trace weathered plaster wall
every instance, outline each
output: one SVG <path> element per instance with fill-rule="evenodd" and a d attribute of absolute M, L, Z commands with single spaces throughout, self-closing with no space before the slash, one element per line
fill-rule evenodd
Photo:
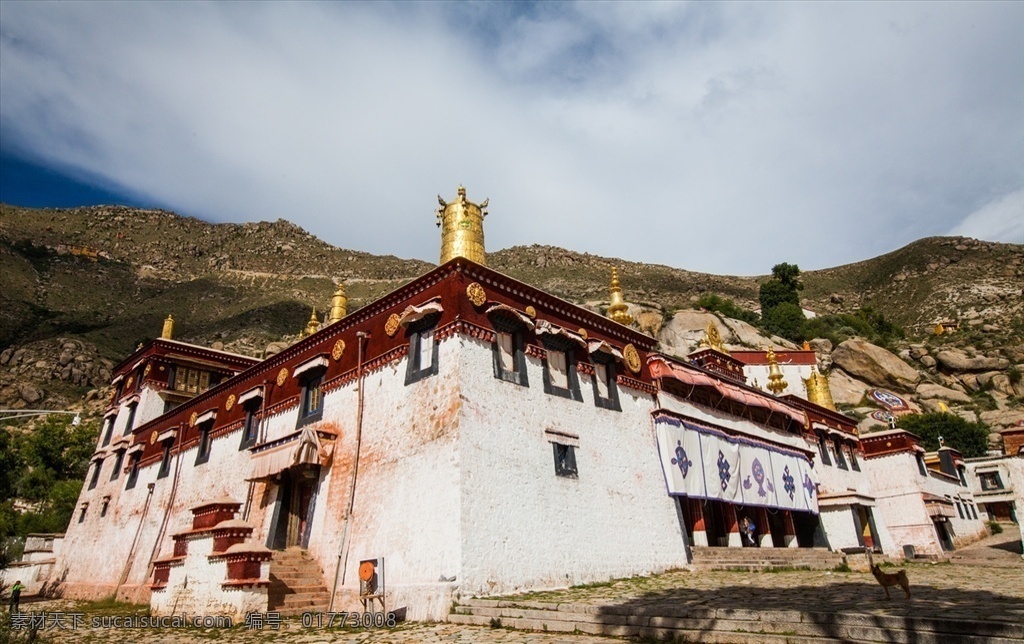
<path fill-rule="evenodd" d="M 463 337 L 461 359 L 464 393 L 460 425 L 461 488 L 463 549 L 460 591 L 466 595 L 509 592 L 529 588 L 556 587 L 658 571 L 688 564 L 676 502 L 667 495 L 651 421 L 653 397 L 619 386 L 620 412 L 596 407 L 590 376 L 579 374 L 582 403 L 544 393 L 541 361 L 527 357 L 529 388 L 494 378 L 490 343 Z M 574 449 L 579 478 L 556 477 L 553 448 L 545 429 L 578 436 L 579 446 Z"/>

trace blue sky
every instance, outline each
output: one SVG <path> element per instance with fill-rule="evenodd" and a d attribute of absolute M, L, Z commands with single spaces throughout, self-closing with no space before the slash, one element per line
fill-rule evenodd
<path fill-rule="evenodd" d="M 215 222 L 289 219 L 334 245 L 435 261 L 439 242 L 432 215 L 437 193 L 450 199 L 461 182 L 476 200 L 491 197 L 486 239 L 491 250 L 519 244 L 552 244 L 584 252 L 725 274 L 762 274 L 782 260 L 817 269 L 867 259 L 924 236 L 956 234 L 1024 244 L 1024 3 L 204 3 L 0 3 L 0 200 L 20 205 L 53 206 L 111 202 L 163 208 Z"/>

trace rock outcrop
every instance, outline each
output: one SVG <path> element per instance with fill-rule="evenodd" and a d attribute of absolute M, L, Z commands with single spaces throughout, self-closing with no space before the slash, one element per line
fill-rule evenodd
<path fill-rule="evenodd" d="M 890 387 L 911 392 L 921 377 L 919 373 L 894 354 L 861 338 L 851 338 L 840 344 L 832 353 L 832 362 L 848 373 L 862 379 L 869 384 L 881 387 Z"/>
<path fill-rule="evenodd" d="M 955 347 L 938 351 L 935 358 L 940 366 L 949 371 L 964 372 L 981 372 L 995 370 L 1003 370 L 1008 368 L 1010 363 L 1007 359 L 988 357 L 978 355 L 970 356 L 963 350 Z"/>

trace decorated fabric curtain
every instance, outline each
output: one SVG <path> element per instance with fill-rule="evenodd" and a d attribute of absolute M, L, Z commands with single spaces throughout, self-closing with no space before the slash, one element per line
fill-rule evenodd
<path fill-rule="evenodd" d="M 660 455 L 669 494 L 720 500 L 743 505 L 818 512 L 814 472 L 807 458 L 797 451 L 731 436 L 713 429 L 667 417 L 660 417 L 655 420 Z"/>

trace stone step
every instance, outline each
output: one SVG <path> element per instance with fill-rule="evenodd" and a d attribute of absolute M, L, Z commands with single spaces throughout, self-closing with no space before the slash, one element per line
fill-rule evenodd
<path fill-rule="evenodd" d="M 800 611 L 755 611 L 740 609 L 692 609 L 656 606 L 646 607 L 573 605 L 526 601 L 519 603 L 491 600 L 464 600 L 448 618 L 455 623 L 499 626 L 527 630 L 575 632 L 623 637 L 641 637 L 661 640 L 680 637 L 688 641 L 810 641 L 833 640 L 926 644 L 956 641 L 968 644 L 1024 642 L 1024 626 L 997 623 L 874 615 L 813 613 Z M 754 634 L 756 639 L 743 639 Z M 645 614 L 631 614 L 639 610 Z"/>

